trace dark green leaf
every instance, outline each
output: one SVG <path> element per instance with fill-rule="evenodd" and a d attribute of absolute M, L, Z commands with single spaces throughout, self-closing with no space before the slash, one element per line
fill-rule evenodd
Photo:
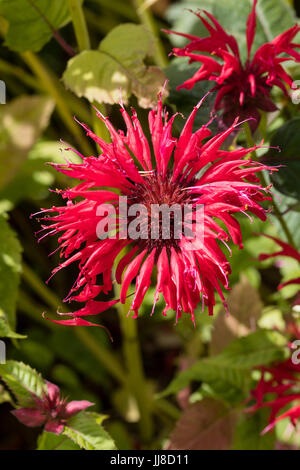
<path fill-rule="evenodd" d="M 279 170 L 271 175 L 271 179 L 277 189 L 284 194 L 290 197 L 300 200 L 300 187 L 299 183 L 300 179 L 300 118 L 296 118 L 287 122 L 277 130 L 271 140 L 270 145 L 272 147 L 280 147 L 280 152 L 279 152 L 272 148 L 268 152 L 263 159 L 265 161 L 270 165 L 283 165 Z"/>
<path fill-rule="evenodd" d="M 69 10 L 67 1 L 57 0 L 0 0 L 0 14 L 4 16 L 9 22 L 9 27 L 8 32 L 5 38 L 5 44 L 14 51 L 21 52 L 29 50 L 37 53 L 51 38 L 53 34 L 51 30 L 50 25 L 56 30 L 67 24 L 70 20 Z"/>

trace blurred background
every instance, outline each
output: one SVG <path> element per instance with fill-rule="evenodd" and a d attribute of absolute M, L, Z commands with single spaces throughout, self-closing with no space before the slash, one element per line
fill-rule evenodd
<path fill-rule="evenodd" d="M 74 120 L 73 116 L 98 130 L 92 103 L 109 115 L 116 128 L 123 128 L 114 91 L 106 89 L 106 104 L 100 103 L 104 85 L 89 101 L 84 91 L 75 92 L 82 84 L 69 82 L 65 74 L 68 61 L 78 50 L 73 27 L 63 1 L 51 1 L 45 10 L 45 2 L 24 0 L 12 1 L 0 0 L 0 78 L 6 85 L 6 104 L 0 104 L 0 201 L 1 227 L 0 240 L 2 253 L 10 253 L 9 270 L 5 256 L 0 259 L 0 321 L 4 311 L 8 312 L 9 324 L 2 323 L 8 358 L 25 362 L 42 373 L 43 377 L 59 385 L 64 396 L 77 400 L 86 399 L 96 403 L 94 410 L 110 415 L 106 427 L 120 449 L 138 449 L 139 445 L 137 422 L 139 418 L 137 406 L 124 380 L 125 371 L 118 313 L 113 309 L 101 314 L 101 321 L 110 331 L 114 339 L 113 343 L 101 328 L 69 328 L 56 325 L 42 318 L 43 311 L 52 318 L 74 281 L 77 273 L 70 267 L 57 273 L 46 286 L 45 282 L 59 262 L 58 252 L 48 256 L 57 248 L 57 240 L 50 236 L 38 243 L 35 234 L 40 228 L 37 220 L 31 214 L 61 203 L 59 196 L 48 189 L 61 189 L 75 183 L 56 171 L 46 162 L 64 162 L 66 146 L 71 145 L 86 155 L 96 154 L 97 149 Z M 202 35 L 203 31 L 196 17 L 186 10 L 202 8 L 210 10 L 228 31 L 234 33 L 243 47 L 246 19 L 252 2 L 224 0 L 147 0 L 143 2 L 127 0 L 84 0 L 83 7 L 92 49 L 97 49 L 102 40 L 118 26 L 127 23 L 148 25 L 160 38 L 160 51 L 156 44 L 153 52 L 145 58 L 145 66 L 158 66 L 162 71 L 159 80 L 163 83 L 166 75 L 170 79 L 167 106 L 187 114 L 210 85 L 198 85 L 189 93 L 184 90 L 177 94 L 175 87 L 191 74 L 184 61 L 168 57 L 174 44 L 183 44 L 182 38 L 166 36 L 161 29 L 173 29 Z M 257 254 L 275 251 L 275 243 L 254 233 L 278 234 L 275 220 L 267 226 L 258 221 L 251 223 L 241 216 L 245 248 L 242 252 L 233 247 L 231 284 L 233 297 L 231 304 L 233 309 L 250 309 L 261 326 L 284 328 L 286 319 L 295 317 L 293 304 L 297 291 L 295 285 L 278 292 L 277 285 L 300 272 L 296 260 L 257 262 Z M 205 357 L 212 348 L 219 349 L 222 342 L 222 327 L 212 330 L 213 320 L 206 314 L 198 315 L 195 329 L 189 318 L 185 318 L 174 328 L 174 313 L 162 316 L 162 304 L 158 302 L 155 315 L 150 318 L 154 291 L 153 286 L 147 293 L 138 324 L 140 342 L 149 391 L 152 395 L 166 387 L 176 372 L 190 365 L 199 357 Z M 10 413 L 12 408 L 0 384 L 0 441 L 0 449 L 34 449 L 41 429 L 29 429 L 18 422 Z M 155 448 L 163 447 L 188 396 L 197 390 L 184 391 L 179 397 L 170 399 L 170 407 L 162 400 L 158 400 L 154 410 L 155 431 L 151 446 Z M 300 11 L 300 2 L 280 0 L 288 6 L 279 23 L 276 14 L 268 26 L 273 37 L 288 28 Z M 289 194 L 283 194 L 277 189 L 288 209 L 286 216 L 299 244 L 300 240 L 299 202 Z M 299 108 L 280 95 L 281 112 L 268 127 L 269 136 L 287 120 L 297 117 Z M 128 104 L 134 106 L 144 127 L 147 121 L 147 106 L 141 107 L 141 96 L 129 93 Z M 210 100 L 198 117 L 197 126 L 208 121 Z M 256 45 L 265 42 L 265 32 L 259 24 Z M 268 1 L 268 16 L 276 11 L 278 0 Z M 154 89 L 146 98 L 150 103 L 158 89 Z M 295 79 L 300 78 L 300 69 L 295 67 L 293 71 Z M 282 438 L 280 445 L 297 445 Z M 80 158 L 70 153 L 66 156 L 76 162 Z M 217 304 L 216 313 L 223 309 Z M 99 132 L 106 134 L 100 125 Z"/>

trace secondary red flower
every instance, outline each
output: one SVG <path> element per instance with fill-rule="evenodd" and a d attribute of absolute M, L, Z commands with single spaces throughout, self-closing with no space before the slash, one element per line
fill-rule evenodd
<path fill-rule="evenodd" d="M 260 254 L 259 256 L 259 260 L 265 260 L 273 257 L 280 256 L 285 256 L 290 257 L 296 260 L 300 263 L 300 254 L 297 250 L 287 243 L 284 242 L 277 238 L 265 234 L 263 235 L 275 241 L 281 248 L 281 250 L 273 253 L 271 254 Z M 291 284 L 300 284 L 300 278 L 296 278 L 285 282 L 279 285 L 278 288 L 279 289 Z"/>
<path fill-rule="evenodd" d="M 78 277 L 65 301 L 81 302 L 85 305 L 74 313 L 69 313 L 70 319 L 56 322 L 67 325 L 92 325 L 82 316 L 99 314 L 117 301 L 100 301 L 96 299 L 100 293 L 109 294 L 113 288 L 112 278 L 121 285 L 120 302 L 125 303 L 130 284 L 136 278 L 133 298 L 130 309 L 137 316 L 145 294 L 150 285 L 153 271 L 156 265 L 154 306 L 161 292 L 166 304 L 164 312 L 172 308 L 179 318 L 183 312 L 188 312 L 194 321 L 194 311 L 200 301 L 213 313 L 216 290 L 225 304 L 221 286 L 227 289 L 230 266 L 219 244 L 231 240 L 242 249 L 242 238 L 239 224 L 234 216 L 238 213 L 252 213 L 262 220 L 266 220 L 266 211 L 260 204 L 271 197 L 265 195 L 256 173 L 269 168 L 262 164 L 243 158 L 253 149 L 221 150 L 221 146 L 237 126 L 237 121 L 228 129 L 206 141 L 211 134 L 206 124 L 193 133 L 193 122 L 200 103 L 193 109 L 178 139 L 172 136 L 172 126 L 175 115 L 169 119 L 167 113 L 163 111 L 161 98 L 159 95 L 157 109 L 149 112 L 149 126 L 152 143 L 152 151 L 134 109 L 131 118 L 122 106 L 121 111 L 126 127 L 126 133 L 115 130 L 108 118 L 98 115 L 105 123 L 111 135 L 112 142 L 108 143 L 98 137 L 84 125 L 86 132 L 101 148 L 103 152 L 100 156 L 82 157 L 82 164 L 71 163 L 54 165 L 58 171 L 82 181 L 75 187 L 60 192 L 66 202 L 64 206 L 50 208 L 50 216 L 44 217 L 43 229 L 51 236 L 59 234 L 60 256 L 65 259 L 53 273 L 74 263 L 78 264 Z M 178 239 L 175 235 L 174 221 L 171 217 L 170 239 L 163 239 L 161 220 L 157 239 L 152 239 L 150 213 L 153 204 L 177 205 L 183 213 L 185 205 L 190 204 L 195 209 L 204 206 L 204 220 L 200 231 L 204 241 L 191 250 L 190 241 L 185 235 Z M 120 224 L 125 223 L 119 212 L 120 196 L 127 197 L 129 214 L 134 204 L 142 204 L 147 209 L 140 221 L 142 227 L 146 227 L 146 239 L 121 238 Z M 97 237 L 97 226 L 104 216 L 97 212 L 98 206 L 104 203 L 111 203 L 116 209 L 116 237 L 102 240 Z M 118 256 L 118 261 L 115 272 L 113 267 Z M 192 217 L 194 223 L 195 215 L 194 210 Z"/>
<path fill-rule="evenodd" d="M 300 47 L 300 45 L 292 42 L 296 34 L 300 31 L 300 27 L 296 25 L 278 36 L 272 41 L 261 46 L 251 59 L 251 52 L 256 29 L 256 8 L 257 0 L 254 0 L 252 11 L 248 18 L 246 35 L 248 55 L 246 62 L 242 63 L 238 44 L 236 39 L 227 33 L 213 16 L 209 12 L 203 11 L 211 23 L 200 13 L 195 13 L 209 32 L 209 36 L 202 38 L 179 32 L 167 31 L 184 37 L 190 41 L 184 48 L 173 48 L 174 55 L 189 57 L 189 63 L 201 61 L 202 65 L 192 78 L 183 83 L 178 88 L 191 89 L 197 81 L 208 80 L 215 81 L 216 85 L 212 88 L 217 92 L 215 103 L 215 110 L 223 110 L 223 122 L 229 127 L 237 115 L 242 119 L 253 118 L 249 123 L 253 131 L 257 128 L 260 118 L 259 110 L 270 112 L 278 109 L 270 97 L 270 92 L 273 86 L 278 86 L 287 96 L 286 85 L 292 86 L 292 79 L 280 64 L 290 59 L 300 63 L 300 55 L 295 49 Z M 202 55 L 194 51 L 209 53 L 211 55 Z"/>
<path fill-rule="evenodd" d="M 30 427 L 35 427 L 44 426 L 45 431 L 51 432 L 57 434 L 61 434 L 68 419 L 84 409 L 94 405 L 93 403 L 84 400 L 82 401 L 72 401 L 68 403 L 67 400 L 60 397 L 60 391 L 57 386 L 47 381 L 47 393 L 43 393 L 42 399 L 36 395 L 31 395 L 36 406 L 29 407 L 25 407 L 12 411 L 12 414 L 23 424 Z"/>
<path fill-rule="evenodd" d="M 246 410 L 249 411 L 255 411 L 265 406 L 270 409 L 269 424 L 262 432 L 263 434 L 273 429 L 277 422 L 285 418 L 289 418 L 295 427 L 300 416 L 300 364 L 293 363 L 292 358 L 270 367 L 264 367 L 260 368 L 262 374 L 257 386 L 251 393 L 252 397 L 256 400 L 256 404 Z M 288 325 L 288 329 L 294 338 L 300 339 L 300 329 L 293 323 Z M 287 409 L 288 405 L 293 405 L 291 406 Z"/>

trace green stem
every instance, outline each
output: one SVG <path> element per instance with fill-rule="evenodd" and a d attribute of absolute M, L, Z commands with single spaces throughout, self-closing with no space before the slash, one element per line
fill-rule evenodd
<path fill-rule="evenodd" d="M 91 48 L 90 40 L 88 31 L 80 0 L 67 0 L 68 5 L 75 33 L 78 46 L 80 52 Z"/>
<path fill-rule="evenodd" d="M 138 335 L 137 320 L 126 317 L 130 307 L 130 302 L 128 299 L 124 305 L 117 303 L 120 322 L 123 338 L 123 349 L 127 367 L 129 388 L 136 401 L 139 410 L 140 416 L 139 424 L 140 428 L 141 436 L 144 442 L 149 442 L 152 436 L 153 428 L 151 413 L 153 411 L 146 380 L 144 374 L 140 347 L 138 339 Z M 120 289 L 118 284 L 115 284 L 115 289 L 118 299 L 120 295 Z"/>
<path fill-rule="evenodd" d="M 285 233 L 287 240 L 291 246 L 296 247 L 293 237 L 285 220 L 283 216 L 281 215 L 280 210 L 276 202 L 272 196 L 273 211 L 281 226 L 284 233 Z M 247 121 L 243 125 L 245 132 L 247 143 L 249 147 L 253 147 L 256 145 L 252 135 L 250 127 Z M 268 184 L 263 173 L 260 171 L 260 178 L 261 182 L 264 187 L 268 186 Z M 254 150 L 252 153 L 252 157 L 254 161 L 259 161 L 256 151 Z"/>
<path fill-rule="evenodd" d="M 168 65 L 168 59 L 163 45 L 160 39 L 158 30 L 153 16 L 149 7 L 144 7 L 145 0 L 133 0 L 138 15 L 141 21 L 147 29 L 152 32 L 156 40 L 155 50 L 154 57 L 156 62 L 159 67 L 163 68 Z"/>
<path fill-rule="evenodd" d="M 106 368 L 115 379 L 122 384 L 127 383 L 127 378 L 121 366 L 112 353 L 104 347 L 87 331 L 84 328 L 76 327 L 71 330 L 86 347 L 97 359 L 101 365 L 105 366 Z M 64 308 L 61 304 L 60 300 L 39 278 L 36 274 L 27 264 L 23 263 L 23 277 L 25 281 L 38 296 L 51 308 L 55 311 L 60 308 L 63 312 Z M 23 310 L 26 306 L 26 311 L 28 312 L 30 305 L 27 297 L 23 306 Z M 44 324 L 50 327 L 49 323 L 45 320 Z M 37 313 L 37 308 L 33 308 L 33 312 Z"/>
<path fill-rule="evenodd" d="M 109 10 L 114 13 L 117 13 L 117 15 L 121 15 L 131 21 L 134 22 L 136 21 L 136 14 L 134 9 L 127 1 L 121 0 L 90 0 L 102 6 L 104 10 L 104 11 Z"/>
<path fill-rule="evenodd" d="M 29 74 L 21 67 L 10 64 L 4 60 L 0 58 L 0 71 L 7 74 L 15 77 L 29 87 L 39 92 L 43 92 L 47 91 L 41 82 L 33 76 Z M 90 123 L 91 118 L 90 114 L 87 109 L 83 102 L 69 92 L 63 89 L 63 88 L 57 80 L 56 84 L 62 94 L 64 94 L 64 98 L 74 113 L 81 119 L 86 123 Z"/>
<path fill-rule="evenodd" d="M 80 0 L 67 0 L 72 20 L 77 42 L 79 51 L 89 50 L 91 46 L 88 29 Z M 109 141 L 109 133 L 105 125 L 96 115 L 93 110 L 93 124 L 95 132 L 97 135 L 107 141 Z M 93 103 L 102 113 L 106 115 L 107 111 L 105 105 L 100 103 Z"/>
<path fill-rule="evenodd" d="M 39 79 L 50 96 L 52 96 L 56 103 L 58 113 L 59 113 L 63 121 L 78 143 L 86 155 L 93 155 L 93 150 L 86 139 L 84 137 L 79 127 L 75 122 L 65 102 L 64 97 L 60 93 L 60 88 L 57 84 L 56 76 L 55 79 L 52 74 L 45 64 L 43 64 L 39 57 L 30 51 L 26 51 L 20 55 L 24 61 Z"/>
<path fill-rule="evenodd" d="M 0 71 L 14 76 L 24 83 L 25 85 L 29 86 L 29 87 L 39 91 L 43 91 L 44 89 L 42 85 L 39 81 L 29 74 L 22 68 L 9 63 L 2 59 L 0 59 Z"/>

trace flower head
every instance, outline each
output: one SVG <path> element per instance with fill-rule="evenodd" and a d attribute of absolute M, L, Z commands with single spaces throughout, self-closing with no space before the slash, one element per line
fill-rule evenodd
<path fill-rule="evenodd" d="M 255 411 L 263 407 L 270 409 L 269 424 L 262 432 L 262 435 L 274 428 L 277 422 L 285 418 L 289 418 L 292 424 L 296 427 L 297 421 L 300 417 L 300 363 L 293 363 L 292 358 L 269 367 L 260 367 L 261 377 L 255 389 L 251 391 L 251 396 L 256 400 L 255 404 L 245 411 Z M 288 331 L 296 338 L 300 341 L 300 329 L 292 322 L 288 327 Z"/>
<path fill-rule="evenodd" d="M 209 36 L 202 38 L 179 32 L 167 31 L 184 37 L 190 41 L 184 48 L 173 48 L 174 55 L 189 57 L 189 62 L 199 62 L 203 64 L 193 77 L 184 82 L 179 88 L 191 89 L 197 81 L 208 80 L 217 82 L 212 90 L 216 91 L 215 110 L 222 110 L 224 123 L 230 126 L 237 115 L 242 119 L 253 118 L 249 123 L 254 132 L 260 121 L 260 110 L 269 112 L 278 109 L 270 97 L 270 92 L 273 86 L 278 87 L 287 95 L 285 84 L 292 86 L 292 79 L 280 64 L 290 59 L 300 63 L 300 55 L 295 49 L 300 47 L 300 45 L 292 42 L 294 37 L 300 30 L 300 26 L 296 25 L 278 36 L 270 42 L 263 44 L 251 59 L 251 52 L 256 30 L 256 8 L 257 0 L 254 0 L 252 10 L 248 18 L 246 35 L 248 56 L 246 62 L 242 63 L 238 44 L 236 39 L 227 33 L 210 12 L 196 13 L 209 33 Z M 205 52 L 211 55 L 203 55 L 196 52 Z"/>
<path fill-rule="evenodd" d="M 78 263 L 78 277 L 65 301 L 83 302 L 84 306 L 75 312 L 67 314 L 72 318 L 54 321 L 67 325 L 92 325 L 81 317 L 98 314 L 119 300 L 99 301 L 97 295 L 110 293 L 113 287 L 112 280 L 121 284 L 120 302 L 125 303 L 130 285 L 135 278 L 135 288 L 130 309 L 137 316 L 155 268 L 156 272 L 154 305 L 162 292 L 165 302 L 164 314 L 169 309 L 175 310 L 178 318 L 186 311 L 194 319 L 194 311 L 200 301 L 213 313 L 216 290 L 225 304 L 221 286 L 228 288 L 228 276 L 230 272 L 230 265 L 220 246 L 230 240 L 242 248 L 241 230 L 235 214 L 249 212 L 266 221 L 266 211 L 260 204 L 271 197 L 264 194 L 256 173 L 269 168 L 262 164 L 243 158 L 254 149 L 221 150 L 221 146 L 238 125 L 237 121 L 225 131 L 207 140 L 212 135 L 206 124 L 193 133 L 193 122 L 201 102 L 194 108 L 178 138 L 172 136 L 172 126 L 175 115 L 170 118 L 164 110 L 159 95 L 157 109 L 149 111 L 149 126 L 152 143 L 151 148 L 133 109 L 131 118 L 122 105 L 121 111 L 126 127 L 126 132 L 116 131 L 109 120 L 98 113 L 98 117 L 104 121 L 110 133 L 112 142 L 107 143 L 82 124 L 87 133 L 101 148 L 103 153 L 98 156 L 82 157 L 82 163 L 54 164 L 57 170 L 81 182 L 76 186 L 60 192 L 66 202 L 64 206 L 50 208 L 50 216 L 43 217 L 43 229 L 51 236 L 59 234 L 60 256 L 65 259 L 53 273 L 74 263 Z M 156 237 L 152 236 L 152 209 L 154 205 L 176 206 L 182 216 L 187 205 L 190 209 L 190 225 L 196 226 L 197 208 L 204 207 L 204 214 L 200 229 L 200 237 L 196 229 L 194 245 L 184 233 L 177 237 L 174 217 L 171 213 L 169 237 L 163 237 L 164 224 L 158 215 Z M 107 215 L 101 211 L 106 203 L 116 214 L 115 235 L 100 240 L 96 232 Z M 140 225 L 140 237 L 124 236 L 133 225 Z M 122 217 L 120 200 L 127 197 L 128 219 Z M 134 219 L 136 205 L 141 208 L 138 220 Z M 112 269 L 118 257 L 116 269 Z"/>
<path fill-rule="evenodd" d="M 50 382 L 46 382 L 47 388 L 47 392 L 43 394 L 41 398 L 36 395 L 31 395 L 36 406 L 30 407 L 23 407 L 13 411 L 12 414 L 23 424 L 30 427 L 35 427 L 44 426 L 45 431 L 51 432 L 57 434 L 61 434 L 68 419 L 84 409 L 94 405 L 93 403 L 83 400 L 84 401 L 72 401 L 68 403 L 67 400 L 60 397 L 60 391 L 58 387 Z"/>

